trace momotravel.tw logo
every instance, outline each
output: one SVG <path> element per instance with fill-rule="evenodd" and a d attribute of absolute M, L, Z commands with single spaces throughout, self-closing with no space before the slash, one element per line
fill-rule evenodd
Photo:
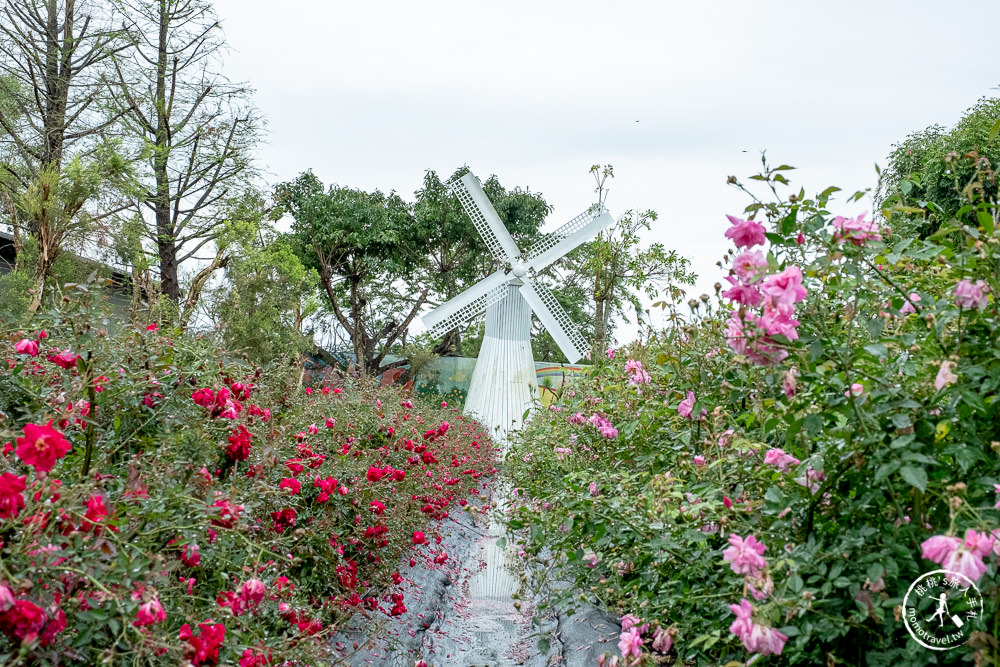
<path fill-rule="evenodd" d="M 965 644 L 974 630 L 981 624 L 983 609 L 983 599 L 974 582 L 963 574 L 947 570 L 938 570 L 922 575 L 910 585 L 903 602 L 903 617 L 906 628 L 915 641 L 931 650 L 948 650 Z"/>

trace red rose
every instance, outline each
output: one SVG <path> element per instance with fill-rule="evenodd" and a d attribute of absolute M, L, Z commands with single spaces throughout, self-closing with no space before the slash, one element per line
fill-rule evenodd
<path fill-rule="evenodd" d="M 26 354 L 32 357 L 39 355 L 39 346 L 36 340 L 22 339 L 15 344 L 15 352 L 22 354 Z"/>
<path fill-rule="evenodd" d="M 228 500 L 220 499 L 215 501 L 212 507 L 220 508 L 219 517 L 211 519 L 211 524 L 221 527 L 231 529 L 234 527 L 243 509 L 243 505 L 234 505 Z"/>
<path fill-rule="evenodd" d="M 25 487 L 26 476 L 19 477 L 5 471 L 0 477 L 0 518 L 14 518 L 25 505 L 23 494 Z"/>
<path fill-rule="evenodd" d="M 80 354 L 74 355 L 72 354 L 69 349 L 63 351 L 58 353 L 50 353 L 47 358 L 51 362 L 65 369 L 72 369 L 76 368 L 77 361 L 80 357 Z"/>
<path fill-rule="evenodd" d="M 157 598 L 153 598 L 152 600 L 139 606 L 136 619 L 133 624 L 138 627 L 159 623 L 166 620 L 166 616 L 164 608 Z"/>
<path fill-rule="evenodd" d="M 284 510 L 272 512 L 271 516 L 273 520 L 273 530 L 282 534 L 287 528 L 293 528 L 296 524 L 296 512 L 294 508 L 285 508 Z"/>
<path fill-rule="evenodd" d="M 227 438 L 230 444 L 226 447 L 226 454 L 229 459 L 235 461 L 239 461 L 246 460 L 249 456 L 251 448 L 250 443 L 252 435 L 241 423 L 234 432 Z"/>
<path fill-rule="evenodd" d="M 283 478 L 279 484 L 279 489 L 286 489 L 290 490 L 293 495 L 299 494 L 301 487 L 301 483 L 299 480 L 292 478 Z"/>
<path fill-rule="evenodd" d="M 109 513 L 104 504 L 103 496 L 98 495 L 94 495 L 89 498 L 87 505 L 87 510 L 84 516 L 85 522 L 82 527 L 85 532 L 93 527 L 96 534 L 100 534 L 101 529 L 101 525 L 106 523 Z M 110 525 L 110 529 L 117 532 L 117 528 Z"/>
<path fill-rule="evenodd" d="M 15 600 L 14 606 L 0 617 L 0 630 L 9 637 L 23 640 L 27 635 L 40 633 L 48 619 L 43 609 L 28 600 Z"/>
<path fill-rule="evenodd" d="M 188 643 L 191 648 L 185 653 L 193 665 L 215 665 L 218 661 L 218 650 L 225 637 L 225 627 L 222 623 L 216 624 L 207 621 L 199 624 L 200 636 L 193 635 L 189 624 L 184 624 L 179 630 L 179 639 Z"/>
<path fill-rule="evenodd" d="M 213 406 L 214 400 L 214 393 L 213 389 L 201 388 L 192 393 L 192 400 L 198 405 L 205 407 Z"/>
<path fill-rule="evenodd" d="M 50 471 L 57 460 L 64 457 L 71 447 L 69 443 L 58 430 L 52 427 L 52 419 L 45 425 L 28 424 L 23 427 L 24 437 L 17 439 L 17 455 L 25 463 L 34 467 L 37 473 L 46 473 Z"/>

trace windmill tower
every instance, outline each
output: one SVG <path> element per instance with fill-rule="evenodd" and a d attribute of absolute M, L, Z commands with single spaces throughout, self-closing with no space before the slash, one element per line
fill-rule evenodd
<path fill-rule="evenodd" d="M 558 260 L 611 224 L 614 220 L 603 206 L 594 206 L 539 241 L 526 252 L 521 253 L 484 192 L 478 179 L 470 172 L 448 184 L 463 206 L 494 258 L 502 265 L 500 269 L 421 318 L 424 325 L 434 337 L 486 313 L 486 331 L 465 404 L 465 413 L 476 418 L 493 433 L 498 441 L 504 442 L 508 433 L 521 427 L 524 415 L 539 394 L 530 341 L 531 313 L 535 313 L 570 362 L 575 364 L 590 348 L 550 291 L 543 283 L 533 281 L 531 276 Z"/>

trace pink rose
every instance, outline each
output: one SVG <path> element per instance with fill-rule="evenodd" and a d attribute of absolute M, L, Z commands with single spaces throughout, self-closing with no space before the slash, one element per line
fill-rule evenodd
<path fill-rule="evenodd" d="M 681 416 L 690 419 L 692 414 L 695 401 L 695 397 L 694 392 L 688 391 L 687 396 L 678 406 L 678 411 Z"/>
<path fill-rule="evenodd" d="M 791 306 L 805 298 L 808 290 L 802 285 L 802 276 L 801 269 L 795 265 L 791 265 L 780 273 L 769 276 L 764 282 L 762 290 L 765 296 L 769 297 L 773 304 Z"/>
<path fill-rule="evenodd" d="M 732 225 L 725 233 L 726 237 L 732 239 L 738 248 L 745 247 L 749 248 L 758 245 L 763 245 L 766 239 L 764 226 L 758 222 L 743 220 L 734 216 L 726 215 Z"/>
<path fill-rule="evenodd" d="M 767 271 L 768 264 L 766 259 L 760 250 L 751 251 L 747 250 L 736 257 L 733 261 L 733 270 L 741 282 L 750 285 L 760 281 L 762 277 Z"/>
<path fill-rule="evenodd" d="M 755 575 L 766 567 L 766 561 L 762 555 L 766 549 L 765 545 L 757 540 L 753 535 L 749 536 L 745 539 L 735 534 L 730 534 L 728 539 L 731 546 L 723 551 L 724 562 L 728 562 L 734 573 L 748 575 Z"/>
<path fill-rule="evenodd" d="M 982 280 L 972 281 L 966 279 L 959 282 L 954 289 L 956 303 L 959 307 L 983 310 L 987 304 L 987 298 L 985 293 L 988 292 L 988 287 Z"/>
<path fill-rule="evenodd" d="M 935 380 L 934 385 L 937 390 L 941 390 L 946 386 L 952 384 L 958 380 L 958 376 L 953 372 L 956 365 L 955 361 L 943 361 L 940 366 Z"/>

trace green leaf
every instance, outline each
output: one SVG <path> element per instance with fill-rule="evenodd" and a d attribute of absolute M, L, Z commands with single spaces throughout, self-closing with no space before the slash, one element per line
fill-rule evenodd
<path fill-rule="evenodd" d="M 902 464 L 899 460 L 888 462 L 879 467 L 874 476 L 874 481 L 877 485 L 886 479 L 900 468 Z"/>
<path fill-rule="evenodd" d="M 903 453 L 902 458 L 905 461 L 909 461 L 931 465 L 935 465 L 939 462 L 932 457 L 916 452 L 907 451 Z"/>
<path fill-rule="evenodd" d="M 913 466 L 905 466 L 901 468 L 900 473 L 904 480 L 912 486 L 918 489 L 922 492 L 926 490 L 928 479 L 927 474 L 924 469 Z"/>
<path fill-rule="evenodd" d="M 890 449 L 898 449 L 907 446 L 915 440 L 915 434 L 906 434 L 893 439 L 890 444 Z"/>
<path fill-rule="evenodd" d="M 796 221 L 796 212 L 794 209 L 790 214 L 783 219 L 781 225 L 781 230 L 782 234 L 788 235 L 794 230 Z"/>
<path fill-rule="evenodd" d="M 992 143 L 997 137 L 1000 132 L 1000 119 L 999 117 L 991 128 L 988 135 L 987 143 Z"/>
<path fill-rule="evenodd" d="M 804 587 L 804 583 L 802 579 L 798 574 L 793 574 L 788 580 L 789 589 L 796 595 L 800 593 Z"/>
<path fill-rule="evenodd" d="M 994 231 L 994 225 L 992 216 L 987 211 L 977 211 L 977 218 L 980 225 L 988 236 L 992 236 Z"/>
<path fill-rule="evenodd" d="M 537 643 L 537 647 L 540 653 L 544 654 L 548 653 L 550 646 L 550 640 L 547 638 L 540 638 Z"/>
<path fill-rule="evenodd" d="M 885 345 L 881 343 L 875 343 L 864 346 L 864 349 L 878 359 L 888 357 L 888 351 Z"/>
<path fill-rule="evenodd" d="M 791 447 L 794 443 L 795 438 L 803 426 L 804 419 L 795 419 L 786 431 L 785 442 L 785 447 Z"/>
<path fill-rule="evenodd" d="M 891 420 L 897 428 L 904 429 L 912 426 L 912 422 L 908 415 L 904 414 L 896 414 L 892 416 Z"/>

